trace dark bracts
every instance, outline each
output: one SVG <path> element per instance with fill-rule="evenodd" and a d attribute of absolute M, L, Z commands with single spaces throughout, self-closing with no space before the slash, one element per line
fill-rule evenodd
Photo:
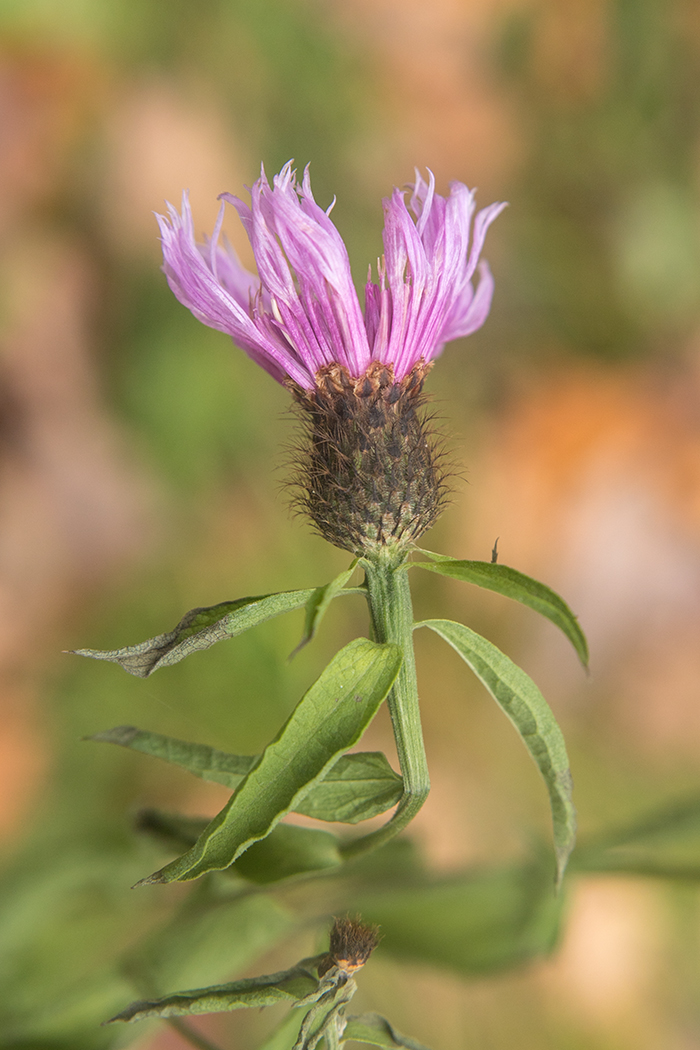
<path fill-rule="evenodd" d="M 435 522 L 445 503 L 446 488 L 435 438 L 421 410 L 425 400 L 421 387 L 430 366 L 420 362 L 401 382 L 395 383 L 391 367 L 375 361 L 363 376 L 353 380 L 345 368 L 333 363 L 317 372 L 315 389 L 310 391 L 289 384 L 300 406 L 307 439 L 302 446 L 296 481 L 298 489 L 297 504 L 310 518 L 318 531 L 329 542 L 356 555 L 371 557 L 390 547 L 400 555 Z"/>

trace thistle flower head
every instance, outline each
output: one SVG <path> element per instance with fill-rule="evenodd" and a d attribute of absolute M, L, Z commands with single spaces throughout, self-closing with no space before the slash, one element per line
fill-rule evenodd
<path fill-rule="evenodd" d="M 452 182 L 447 199 L 436 193 L 432 172 L 427 183 L 417 172 L 408 206 L 403 192 L 397 189 L 385 202 L 384 254 L 378 265 L 377 281 L 367 280 L 364 317 L 353 283 L 346 247 L 329 214 L 314 201 L 307 167 L 300 184 L 289 161 L 270 185 L 263 170 L 250 192 L 251 204 L 225 192 L 212 238 L 197 244 L 187 193 L 183 197 L 181 213 L 168 204 L 168 216 L 159 216 L 166 277 L 175 295 L 203 323 L 228 333 L 242 349 L 280 382 L 290 381 L 305 390 L 313 390 L 319 369 L 337 364 L 353 378 L 363 376 L 374 361 L 392 367 L 396 382 L 403 380 L 419 362 L 430 363 L 450 339 L 471 334 L 484 323 L 490 308 L 494 284 L 486 262 L 478 263 L 488 226 L 506 205 L 494 204 L 475 214 L 474 194 L 461 182 Z M 219 244 L 225 201 L 235 207 L 250 239 L 259 275 L 246 271 L 229 245 Z"/>
<path fill-rule="evenodd" d="M 225 332 L 260 365 L 292 391 L 302 411 L 307 437 L 297 471 L 298 502 L 322 536 L 337 546 L 367 558 L 381 557 L 388 547 L 400 560 L 413 542 L 435 521 L 444 503 L 445 487 L 435 442 L 420 413 L 423 379 L 447 340 L 471 334 L 484 323 L 490 308 L 494 285 L 487 263 L 478 261 L 489 225 L 506 205 L 494 204 L 475 214 L 474 194 L 463 183 L 452 182 L 448 198 L 436 193 L 432 172 L 427 183 L 417 172 L 408 204 L 398 188 L 384 203 L 384 255 L 378 263 L 377 280 L 366 284 L 364 316 L 353 283 L 346 247 L 329 214 L 314 201 L 307 167 L 300 185 L 289 162 L 269 185 L 264 170 L 251 189 L 251 204 L 225 193 L 212 238 L 197 244 L 187 194 L 183 194 L 182 213 L 168 204 L 169 216 L 159 216 L 166 277 L 177 298 L 203 323 Z M 226 201 L 236 209 L 249 237 L 257 266 L 257 277 L 244 268 L 229 245 L 218 244 Z"/>

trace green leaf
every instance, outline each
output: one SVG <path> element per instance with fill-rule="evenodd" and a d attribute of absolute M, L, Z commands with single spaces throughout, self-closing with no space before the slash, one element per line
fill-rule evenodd
<path fill-rule="evenodd" d="M 324 831 L 279 823 L 267 837 L 253 844 L 233 865 L 233 869 L 246 879 L 259 884 L 272 883 L 299 874 L 331 868 L 341 864 L 342 860 L 337 837 Z"/>
<path fill-rule="evenodd" d="M 241 980 L 211 987 L 178 992 L 158 999 L 135 1002 L 111 1019 L 108 1023 L 137 1021 L 152 1017 L 164 1018 L 230 1011 L 243 1008 L 260 1008 L 282 1002 L 293 1003 L 316 990 L 318 986 L 318 979 L 304 969 L 298 967 L 279 973 Z"/>
<path fill-rule="evenodd" d="M 289 658 L 294 656 L 307 644 L 312 640 L 331 602 L 344 588 L 357 566 L 357 559 L 355 559 L 347 570 L 345 570 L 329 583 L 315 589 L 306 603 L 306 612 L 304 630 L 301 640 Z M 354 593 L 364 593 L 361 588 L 352 588 Z"/>
<path fill-rule="evenodd" d="M 424 874 L 424 867 L 412 841 L 404 838 L 387 843 L 382 849 L 345 862 L 344 873 L 371 886 L 386 884 L 393 886 L 400 882 L 404 883 Z M 137 814 L 136 829 L 152 836 L 168 849 L 180 851 L 192 847 L 209 822 L 207 818 L 192 817 L 146 809 Z M 312 860 L 316 858 L 311 867 L 305 867 L 306 848 L 299 850 L 302 864 L 299 870 L 317 870 L 335 863 L 337 839 L 332 847 L 327 841 L 307 839 Z M 315 829 L 298 828 L 294 825 L 279 824 L 267 837 L 249 848 L 227 871 L 249 878 L 240 865 L 259 849 L 274 841 L 280 832 L 285 833 L 289 827 L 310 836 L 318 834 Z M 299 837 L 299 844 L 293 843 L 290 850 L 295 854 L 303 842 Z M 298 873 L 287 871 L 282 877 Z"/>
<path fill-rule="evenodd" d="M 555 852 L 557 860 L 557 883 L 561 880 L 576 837 L 576 815 L 572 800 L 572 781 L 564 738 L 549 706 L 531 678 L 490 642 L 465 626 L 448 620 L 432 619 L 415 625 L 430 627 L 454 648 L 479 678 L 514 725 L 544 778 L 549 793 L 553 822 Z"/>
<path fill-rule="evenodd" d="M 302 799 L 295 811 L 321 820 L 354 824 L 378 815 L 399 802 L 404 784 L 381 752 L 360 752 L 342 756 L 317 786 Z M 119 726 L 87 738 L 93 741 L 116 744 L 163 760 L 176 765 L 206 780 L 219 783 L 234 790 L 259 759 L 259 756 L 241 756 L 225 753 L 207 745 L 191 743 L 128 726 Z"/>
<path fill-rule="evenodd" d="M 392 768 L 382 752 L 355 752 L 342 756 L 320 783 L 309 792 L 295 811 L 320 820 L 354 824 L 381 814 L 399 802 L 403 792 L 403 780 Z"/>
<path fill-rule="evenodd" d="M 86 738 L 92 741 L 110 743 L 140 752 L 178 766 L 205 780 L 222 784 L 233 790 L 256 763 L 259 756 L 244 756 L 229 754 L 206 745 L 188 742 L 156 733 L 141 730 L 133 726 L 119 726 Z"/>
<path fill-rule="evenodd" d="M 172 631 L 159 635 L 140 644 L 110 651 L 84 649 L 72 651 L 77 655 L 118 663 L 130 674 L 140 677 L 147 677 L 157 669 L 175 664 L 196 651 L 207 649 L 217 642 L 232 638 L 269 619 L 304 606 L 314 592 L 313 588 L 245 598 L 221 603 L 212 607 L 193 609 L 186 614 Z"/>
<path fill-rule="evenodd" d="M 488 562 L 450 559 L 423 550 L 434 562 L 418 562 L 413 565 L 441 575 L 471 583 L 483 588 L 491 590 L 524 604 L 547 618 L 563 631 L 575 649 L 583 665 L 587 667 L 589 658 L 587 642 L 575 616 L 560 596 L 543 584 L 507 566 Z"/>
<path fill-rule="evenodd" d="M 564 894 L 555 894 L 552 886 L 550 865 L 544 858 L 534 863 L 500 868 L 477 870 L 412 886 L 398 884 L 388 889 L 358 894 L 348 904 L 361 915 L 364 922 L 380 924 L 383 936 L 382 951 L 401 961 L 445 967 L 465 975 L 487 974 L 515 966 L 531 958 L 549 954 L 555 946 L 564 902 Z"/>
<path fill-rule="evenodd" d="M 390 690 L 401 664 L 402 652 L 397 645 L 381 645 L 360 637 L 338 653 L 299 703 L 274 740 L 270 743 L 222 811 L 211 821 L 194 846 L 182 856 L 142 882 L 144 884 L 194 879 L 207 872 L 227 868 L 254 842 L 264 838 L 287 813 L 298 807 L 303 797 L 320 782 L 345 751 L 357 742 Z"/>
<path fill-rule="evenodd" d="M 388 1020 L 376 1013 L 368 1013 L 349 1017 L 340 1042 L 352 1040 L 369 1044 L 389 1050 L 400 1048 L 407 1050 L 429 1050 L 424 1045 L 398 1032 Z"/>

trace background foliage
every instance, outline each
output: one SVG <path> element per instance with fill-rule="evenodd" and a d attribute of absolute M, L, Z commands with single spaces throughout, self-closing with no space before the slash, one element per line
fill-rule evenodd
<path fill-rule="evenodd" d="M 172 298 L 160 273 L 153 211 L 189 185 L 199 229 L 212 228 L 216 193 L 252 182 L 262 159 L 270 173 L 290 157 L 311 165 L 317 199 L 331 202 L 359 281 L 381 248 L 379 199 L 420 165 L 433 168 L 442 190 L 453 176 L 479 187 L 479 202 L 508 198 L 512 206 L 490 233 L 488 255 L 498 283 L 492 317 L 483 332 L 450 348 L 429 381 L 468 478 L 428 545 L 461 558 L 487 559 L 497 534 L 503 561 L 556 587 L 579 614 L 592 646 L 592 677 L 586 681 L 557 631 L 500 599 L 425 573 L 415 574 L 417 614 L 429 618 L 446 607 L 514 656 L 543 688 L 565 730 L 573 765 L 585 849 L 567 895 L 565 934 L 552 958 L 521 964 L 553 944 L 557 930 L 533 839 L 547 834 L 547 812 L 536 774 L 512 733 L 429 631 L 417 638 L 433 793 L 416 826 L 425 861 L 405 845 L 395 859 L 411 885 L 397 897 L 394 873 L 366 872 L 314 904 L 318 915 L 351 902 L 384 925 L 385 940 L 362 979 L 363 1010 L 379 1009 L 437 1050 L 490 1047 L 687 1048 L 700 1045 L 696 959 L 699 939 L 697 806 L 700 538 L 698 94 L 700 31 L 695 4 L 678 0 L 462 2 L 320 1 L 2 0 L 0 211 L 0 672 L 3 684 L 1 1006 L 4 1045 L 24 1050 L 118 1046 L 98 1022 L 131 999 L 134 967 L 177 988 L 287 966 L 318 945 L 299 892 L 210 906 L 171 887 L 127 888 L 163 861 L 157 846 L 133 838 L 129 818 L 142 804 L 211 815 L 226 793 L 123 749 L 79 741 L 110 726 L 129 723 L 242 753 L 258 752 L 336 649 L 367 629 L 361 601 L 334 602 L 313 645 L 285 663 L 301 632 L 301 616 L 281 618 L 143 681 L 57 653 L 84 645 L 105 649 L 158 634 L 194 605 L 324 583 L 346 563 L 286 512 L 284 450 L 295 430 L 286 394 L 220 336 L 199 326 Z M 224 1044 L 247 1045 L 268 1029 L 271 1019 L 233 1014 L 201 1023 Z M 152 1029 L 137 1033 L 148 1050 L 183 1046 L 178 1034 Z M 673 881 L 599 874 L 605 868 L 673 872 Z M 379 720 L 364 747 L 388 748 L 389 727 Z M 604 862 L 602 834 L 628 827 Z M 129 966 L 131 946 L 151 929 L 147 951 Z M 666 807 L 662 819 L 634 827 L 641 814 Z M 239 229 L 230 222 L 228 235 L 249 261 Z"/>

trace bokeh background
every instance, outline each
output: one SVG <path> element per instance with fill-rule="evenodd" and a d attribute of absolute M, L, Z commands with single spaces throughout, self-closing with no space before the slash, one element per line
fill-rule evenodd
<path fill-rule="evenodd" d="M 4 855 L 1 970 L 15 1017 L 38 1016 L 36 1033 L 6 1044 L 30 1050 L 83 1046 L 79 1032 L 115 1005 L 95 975 L 175 898 L 127 888 L 153 866 L 133 847 L 128 818 L 142 804 L 213 814 L 226 794 L 139 756 L 80 739 L 125 722 L 247 754 L 261 748 L 338 645 L 367 630 L 360 602 L 332 609 L 317 640 L 287 665 L 301 627 L 299 616 L 277 621 L 143 681 L 60 652 L 133 643 L 173 626 L 186 609 L 248 594 L 321 584 L 347 562 L 290 513 L 283 481 L 295 426 L 286 393 L 219 334 L 199 325 L 170 295 L 161 272 L 154 212 L 189 187 L 198 231 L 212 230 L 219 192 L 252 183 L 262 161 L 270 175 L 291 157 L 311 167 L 316 198 L 325 206 L 337 195 L 334 218 L 347 242 L 358 284 L 381 249 L 381 197 L 428 165 L 443 192 L 452 177 L 477 187 L 480 204 L 507 198 L 511 206 L 490 231 L 486 250 L 498 288 L 485 329 L 449 347 L 428 382 L 464 476 L 427 546 L 459 557 L 488 559 L 497 535 L 502 562 L 542 579 L 564 594 L 590 637 L 592 674 L 586 678 L 555 628 L 494 595 L 415 573 L 417 611 L 425 616 L 447 610 L 504 647 L 542 686 L 569 741 L 583 836 L 700 790 L 700 11 L 692 0 L 137 0 L 1 0 L 0 15 L 0 832 Z M 700 907 L 693 880 L 590 875 L 572 882 L 565 931 L 555 955 L 507 973 L 468 979 L 445 969 L 399 964 L 380 949 L 363 979 L 363 1002 L 437 1050 L 693 1050 L 700 1047 Z M 507 860 L 547 829 L 546 801 L 538 777 L 511 728 L 449 652 L 420 637 L 420 675 L 434 791 L 414 827 L 435 872 Z M 207 1022 L 223 1046 L 251 1046 L 259 1019 L 232 1015 Z M 140 1050 L 182 1050 L 179 1034 L 158 1026 L 141 1036 Z M 292 964 L 293 945 L 265 955 L 263 943 L 243 974 Z M 226 231 L 245 262 L 253 263 L 241 230 L 229 215 Z M 368 744 L 390 750 L 389 723 L 379 718 Z"/>

